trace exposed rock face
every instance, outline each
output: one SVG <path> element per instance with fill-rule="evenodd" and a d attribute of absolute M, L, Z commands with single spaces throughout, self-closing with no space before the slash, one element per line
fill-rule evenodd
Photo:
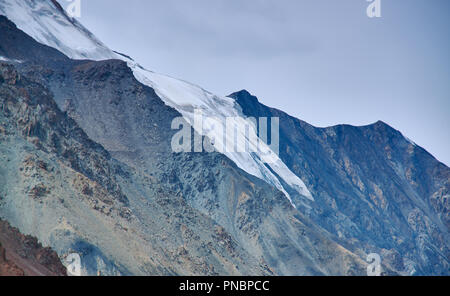
<path fill-rule="evenodd" d="M 0 64 L 0 216 L 25 233 L 37 237 L 44 245 L 52 247 L 62 259 L 71 253 L 81 254 L 83 274 L 125 275 L 362 275 L 366 274 L 366 255 L 375 251 L 382 255 L 385 274 L 448 274 L 449 218 L 448 204 L 449 170 L 420 148 L 405 140 L 399 132 L 382 123 L 366 127 L 342 126 L 318 129 L 278 111 L 259 104 L 256 98 L 245 92 L 232 95 L 247 116 L 279 116 L 281 125 L 281 158 L 309 187 L 316 201 L 294 198 L 295 210 L 282 193 L 256 177 L 248 175 L 221 153 L 173 153 L 170 146 L 172 135 L 171 120 L 181 114 L 164 104 L 153 89 L 138 82 L 125 62 L 116 60 L 94 61 L 69 59 L 54 49 L 37 43 L 5 18 L 0 16 L 0 54 L 9 61 Z"/>
<path fill-rule="evenodd" d="M 4 71 L 16 72 L 21 78 L 18 85 L 2 84 L 2 124 L 5 134 L 2 151 L 3 163 L 8 164 L 7 169 L 0 172 L 5 183 L 1 184 L 3 199 L 0 214 L 22 230 L 36 235 L 42 242 L 52 246 L 62 258 L 71 252 L 81 253 L 86 263 L 85 273 L 96 274 L 98 269 L 103 274 L 184 274 L 189 275 L 238 274 L 365 274 L 365 264 L 359 256 L 329 239 L 329 235 L 292 207 L 282 193 L 260 180 L 245 173 L 223 155 L 212 153 L 171 153 L 170 140 L 175 131 L 170 128 L 171 119 L 180 115 L 176 111 L 163 104 L 152 89 L 137 82 L 124 62 L 114 60 L 97 62 L 62 60 L 57 63 L 42 63 L 31 55 L 26 60 L 13 66 L 3 64 Z M 24 208 L 31 214 L 25 216 L 21 214 Z"/>
<path fill-rule="evenodd" d="M 61 262 L 57 254 L 49 248 L 44 248 L 34 237 L 22 235 L 17 229 L 12 227 L 5 221 L 0 220 L 0 276 L 66 276 L 66 269 Z"/>
<path fill-rule="evenodd" d="M 0 242 L 0 276 L 24 276 L 25 274 L 23 270 L 21 269 L 15 264 L 6 258 L 6 250 L 2 245 Z"/>
<path fill-rule="evenodd" d="M 3 132 L 0 143 L 0 186 L 1 190 L 0 211 L 1 217 L 6 219 L 26 233 L 33 233 L 45 244 L 53 247 L 63 259 L 70 253 L 78 253 L 82 256 L 83 274 L 131 274 L 265 274 L 271 272 L 233 241 L 234 248 L 219 243 L 220 238 L 215 233 L 216 223 L 188 206 L 183 200 L 168 188 L 158 184 L 152 176 L 138 172 L 112 159 L 102 147 L 88 139 L 75 122 L 58 109 L 48 90 L 16 72 L 14 66 L 2 63 L 0 67 L 5 83 L 0 84 L 0 120 Z M 13 85 L 13 77 L 21 76 Z"/>
<path fill-rule="evenodd" d="M 7 20 L 6 16 L 0 15 L 0 31 L 1 37 L 0 52 L 0 56 L 6 57 L 17 61 L 28 60 L 30 55 L 33 56 L 33 60 L 39 62 L 53 63 L 59 61 L 68 59 L 67 57 L 55 49 L 38 43 L 32 38 L 26 34 L 18 30 L 15 24 Z"/>
<path fill-rule="evenodd" d="M 450 235 L 449 231 L 450 203 L 450 169 L 438 161 L 423 149 L 407 139 L 398 131 L 383 122 L 378 122 L 372 125 L 360 127 L 344 125 L 326 128 L 316 128 L 283 112 L 263 105 L 253 96 L 245 90 L 231 95 L 241 107 L 247 116 L 280 117 L 280 156 L 290 169 L 305 181 L 315 197 L 315 202 L 304 205 L 304 200 L 298 200 L 297 205 L 300 210 L 308 212 L 308 216 L 316 223 L 335 235 L 338 241 L 345 241 L 358 248 L 362 248 L 366 253 L 377 252 L 382 255 L 384 262 L 400 273 L 429 274 L 446 275 L 450 267 Z"/>

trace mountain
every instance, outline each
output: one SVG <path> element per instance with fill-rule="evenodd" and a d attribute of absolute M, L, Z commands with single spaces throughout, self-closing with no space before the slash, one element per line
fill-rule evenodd
<path fill-rule="evenodd" d="M 448 200 L 450 169 L 382 122 L 366 127 L 341 126 L 319 129 L 277 110 L 263 105 L 245 90 L 226 97 L 212 94 L 195 85 L 146 70 L 127 56 L 110 50 L 74 19 L 70 18 L 55 1 L 0 0 L 0 64 L 0 216 L 24 233 L 37 237 L 44 245 L 52 247 L 62 259 L 74 252 L 81 254 L 84 274 L 215 275 L 360 275 L 365 274 L 367 253 L 382 254 L 384 274 L 449 274 L 449 227 Z M 278 117 L 280 124 L 280 157 L 272 153 L 269 164 L 261 153 L 205 152 L 190 153 L 172 152 L 172 139 L 177 133 L 171 123 L 179 117 L 194 128 L 193 138 L 204 136 L 216 139 L 229 118 L 237 125 L 248 117 Z M 196 110 L 217 120 L 199 129 L 195 120 Z M 256 127 L 244 137 L 247 145 L 255 145 Z"/>
<path fill-rule="evenodd" d="M 214 221 L 187 205 L 185 201 L 150 175 L 136 172 L 131 168 L 113 159 L 103 147 L 89 139 L 76 123 L 58 108 L 50 91 L 41 84 L 34 82 L 16 70 L 14 65 L 1 63 L 0 85 L 2 134 L 0 143 L 1 159 L 1 216 L 24 233 L 35 235 L 44 245 L 52 247 L 62 259 L 72 253 L 79 253 L 82 259 L 84 274 L 96 275 L 99 270 L 103 275 L 127 274 L 205 274 L 224 273 L 231 274 L 250 273 L 265 274 L 263 267 L 236 244 L 230 236 Z M 242 271 L 234 270 L 238 265 Z"/>
<path fill-rule="evenodd" d="M 85 274 L 157 274 L 161 275 L 268 274 L 359 274 L 364 270 L 362 262 L 357 256 L 327 238 L 327 234 L 310 223 L 308 219 L 294 209 L 284 195 L 263 181 L 243 171 L 224 155 L 216 153 L 171 153 L 170 140 L 176 131 L 171 129 L 171 119 L 180 116 L 177 111 L 163 103 L 154 90 L 138 82 L 125 62 L 118 60 L 95 61 L 70 59 L 54 52 L 52 48 L 34 42 L 30 49 L 30 55 L 19 62 L 13 62 L 20 57 L 11 55 L 3 58 L 12 62 L 1 64 L 2 131 L 2 186 L 1 216 L 25 233 L 35 235 L 44 244 L 52 247 L 63 258 L 74 251 L 82 255 Z M 5 41 L 0 46 L 0 53 L 14 52 L 33 40 L 2 16 L 0 38 Z M 49 63 L 43 64 L 40 56 L 47 54 Z M 320 262 L 310 253 L 321 254 Z M 32 47 L 38 54 L 36 59 Z"/>
<path fill-rule="evenodd" d="M 12 20 L 19 28 L 39 42 L 57 49 L 72 59 L 89 59 L 94 60 L 119 59 L 124 60 L 132 70 L 136 79 L 143 84 L 153 88 L 159 97 L 169 106 L 175 108 L 198 133 L 203 135 L 206 130 L 211 130 L 219 138 L 217 134 L 220 130 L 225 130 L 226 118 L 233 120 L 235 125 L 239 125 L 242 116 L 232 100 L 226 97 L 215 95 L 193 84 L 164 75 L 158 74 L 147 70 L 125 55 L 116 53 L 108 48 L 73 18 L 68 17 L 56 1 L 40 0 L 2 0 L 0 4 L 0 12 Z M 290 171 L 280 159 L 274 154 L 275 160 L 271 162 L 270 167 L 265 166 L 262 155 L 247 153 L 233 153 L 225 152 L 226 156 L 232 160 L 242 169 L 276 187 L 290 197 L 287 191 L 294 191 L 296 195 L 302 195 L 311 198 L 308 190 L 301 179 Z M 205 122 L 203 129 L 197 129 L 194 123 L 194 116 L 195 110 L 202 110 L 204 116 L 219 118 L 218 122 L 222 128 L 215 127 L 213 122 Z M 238 133 L 244 133 L 238 129 Z M 246 138 L 247 141 L 253 137 Z"/>
<path fill-rule="evenodd" d="M 406 138 L 398 131 L 380 121 L 371 125 L 359 127 L 344 125 L 325 128 L 316 128 L 279 110 L 268 107 L 260 103 L 257 98 L 244 90 L 230 95 L 242 108 L 246 116 L 280 117 L 280 157 L 290 169 L 304 180 L 314 197 L 314 201 L 305 205 L 303 200 L 299 200 L 296 204 L 301 211 L 305 211 L 313 221 L 338 237 L 338 241 L 358 240 L 354 245 L 367 251 L 381 254 L 395 271 L 417 274 L 447 274 L 449 266 L 449 235 L 450 219 L 449 208 L 450 171 L 448 167 L 438 161 L 426 151 Z"/>

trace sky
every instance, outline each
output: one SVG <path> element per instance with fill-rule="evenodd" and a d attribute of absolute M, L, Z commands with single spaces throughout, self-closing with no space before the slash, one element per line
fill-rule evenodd
<path fill-rule="evenodd" d="M 445 164 L 450 166 L 450 0 L 381 0 L 381 18 L 369 18 L 365 12 L 370 3 L 365 0 L 171 0 L 81 0 L 81 22 L 111 49 L 127 54 L 148 69 L 192 82 L 218 95 L 228 95 L 243 88 L 257 96 L 262 103 L 280 109 L 313 125 L 322 127 L 340 124 L 365 125 L 381 120 L 399 130 L 407 137 L 424 148 Z M 64 6 L 69 0 L 59 0 Z"/>

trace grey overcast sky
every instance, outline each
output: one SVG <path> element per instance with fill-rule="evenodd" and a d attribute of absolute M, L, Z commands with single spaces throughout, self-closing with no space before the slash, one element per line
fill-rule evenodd
<path fill-rule="evenodd" d="M 367 0 L 224 0 L 81 0 L 81 22 L 111 48 L 131 56 L 146 68 L 192 82 L 220 95 L 226 95 L 245 88 L 258 97 L 264 104 L 281 109 L 316 126 L 326 126 L 344 123 L 356 125 L 363 125 L 383 120 L 426 149 L 444 163 L 450 166 L 450 0 L 381 0 L 382 17 L 370 19 L 366 14 Z M 59 0 L 64 6 L 67 0 Z"/>

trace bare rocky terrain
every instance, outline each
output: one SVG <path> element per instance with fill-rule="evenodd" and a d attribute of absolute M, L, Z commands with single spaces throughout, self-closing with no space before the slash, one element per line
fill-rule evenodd
<path fill-rule="evenodd" d="M 284 194 L 264 181 L 248 174 L 221 153 L 173 153 L 169 143 L 175 132 L 171 127 L 171 120 L 182 115 L 163 102 L 154 89 L 137 81 L 126 62 L 114 59 L 98 61 L 70 59 L 57 50 L 39 43 L 19 29 L 4 16 L 0 16 L 0 128 L 0 217 L 22 233 L 36 238 L 33 244 L 38 249 L 37 241 L 54 250 L 62 262 L 71 252 L 81 255 L 83 275 L 185 275 L 366 275 L 367 253 L 379 253 L 382 257 L 384 275 L 449 275 L 449 203 L 450 169 L 382 121 L 366 127 L 339 126 L 320 129 L 261 104 L 245 90 L 230 96 L 245 115 L 259 117 L 280 116 L 280 157 L 289 168 L 304 181 L 314 197 L 313 202 L 292 193 L 295 209 Z M 20 260 L 9 260 L 8 240 L 3 265 L 7 273 L 30 272 Z M 35 261 L 51 259 L 51 273 L 59 270 L 49 248 L 43 257 L 33 251 L 31 257 Z"/>
<path fill-rule="evenodd" d="M 21 234 L 18 229 L 12 227 L 5 221 L 0 220 L 0 276 L 66 276 L 66 269 L 55 252 L 48 247 L 44 247 L 39 243 L 37 239 L 31 236 Z"/>
<path fill-rule="evenodd" d="M 289 167 L 305 181 L 315 197 L 315 201 L 310 203 L 297 199 L 295 204 L 317 224 L 336 235 L 336 240 L 347 243 L 350 249 L 361 248 L 367 252 L 373 252 L 381 254 L 385 264 L 400 274 L 428 274 L 447 275 L 450 267 L 450 194 L 450 169 L 427 152 L 387 124 L 380 121 L 370 125 L 361 127 L 342 125 L 324 128 L 317 128 L 282 111 L 268 107 L 260 103 L 257 98 L 244 90 L 231 95 L 239 104 L 247 116 L 280 117 L 280 156 Z"/>
<path fill-rule="evenodd" d="M 0 46 L 0 52 L 29 62 L 1 63 L 2 82 L 0 86 L 2 131 L 0 145 L 1 171 L 1 216 L 25 233 L 35 234 L 45 245 L 51 246 L 62 258 L 73 252 L 82 254 L 85 274 L 160 274 L 203 275 L 226 274 L 361 274 L 366 270 L 360 257 L 327 238 L 327 233 L 314 226 L 305 216 L 294 210 L 282 193 L 260 180 L 245 173 L 224 156 L 216 153 L 188 154 L 173 154 L 169 142 L 174 132 L 170 128 L 170 119 L 180 115 L 176 111 L 163 104 L 152 89 L 138 83 L 122 61 L 73 61 L 47 47 L 39 45 L 8 21 L 3 19 L 2 40 L 21 40 L 18 44 L 7 41 Z M 29 57 L 15 55 L 24 44 L 30 44 Z M 34 58 L 33 51 L 39 57 L 49 54 L 48 64 Z M 89 111 L 81 109 L 90 105 Z"/>

